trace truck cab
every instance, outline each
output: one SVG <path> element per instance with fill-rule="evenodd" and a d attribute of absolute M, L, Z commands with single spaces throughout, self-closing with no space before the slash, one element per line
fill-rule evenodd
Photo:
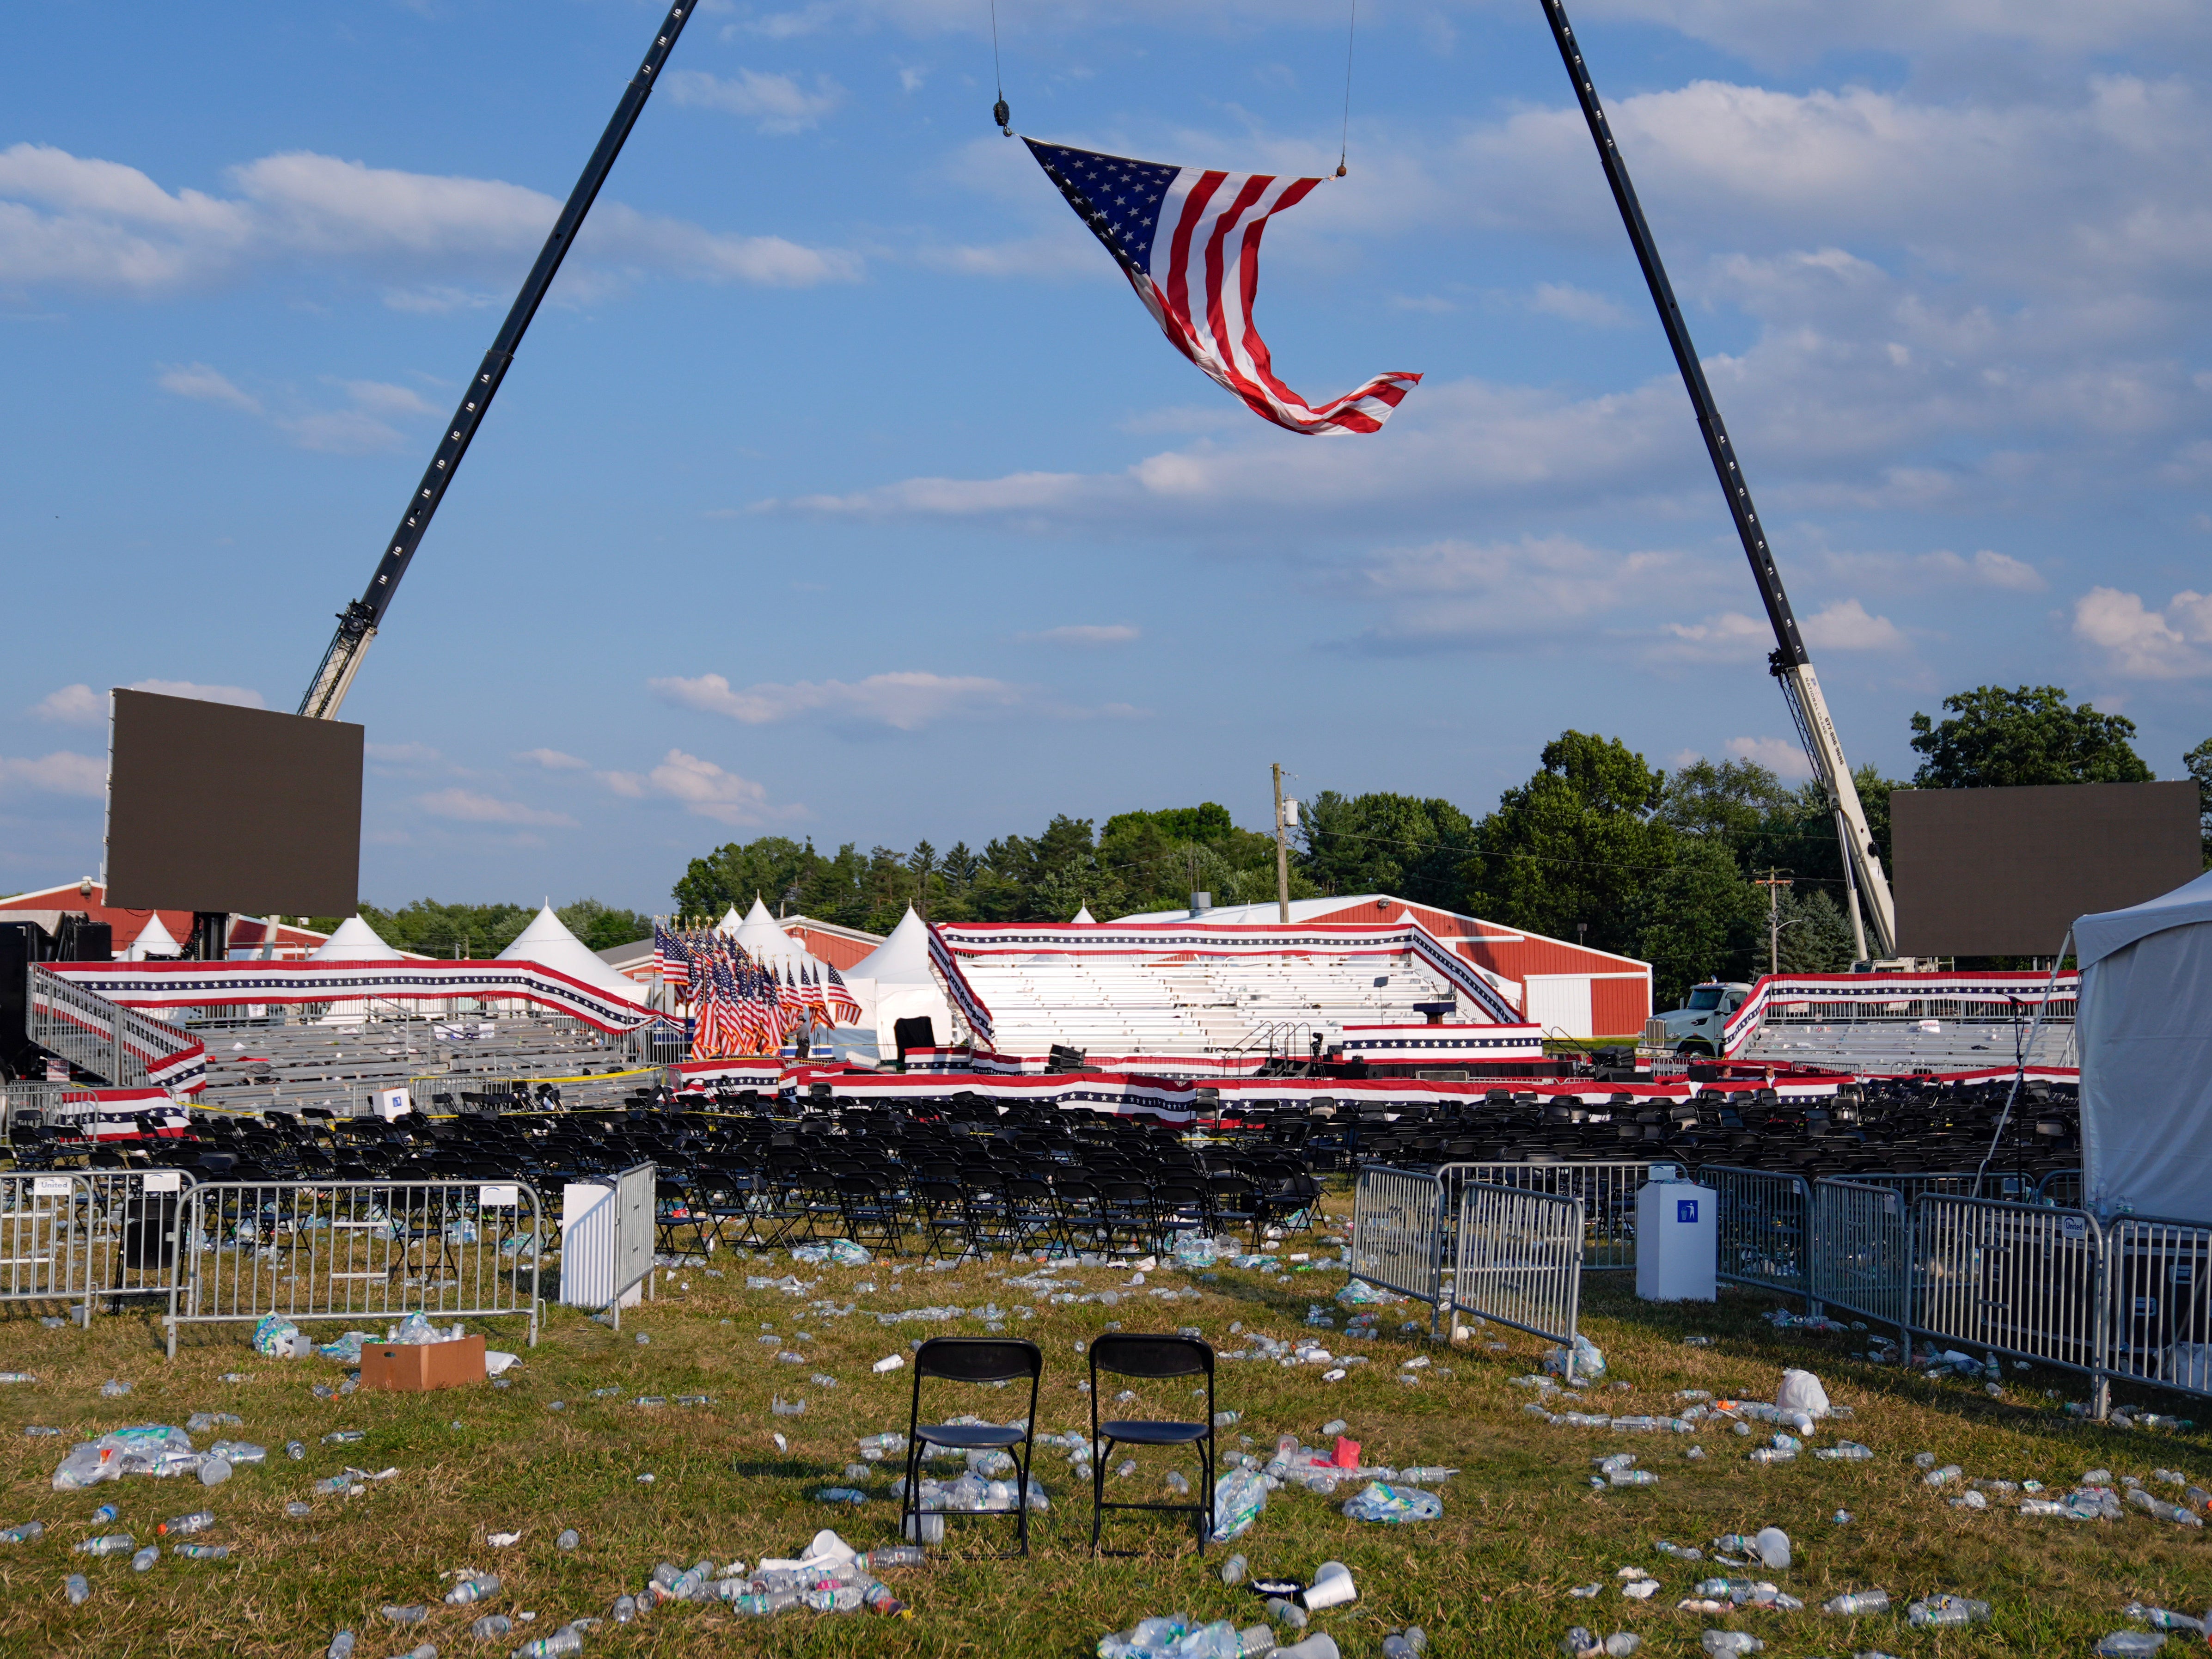
<path fill-rule="evenodd" d="M 1753 988 L 1747 983 L 1710 981 L 1693 987 L 1682 1007 L 1655 1016 L 1647 1032 L 1647 1041 L 1658 1040 L 1652 1046 L 1665 1046 L 1678 1052 L 1717 1054 L 1721 1051 L 1723 1033 L 1729 1020 L 1750 995 Z"/>

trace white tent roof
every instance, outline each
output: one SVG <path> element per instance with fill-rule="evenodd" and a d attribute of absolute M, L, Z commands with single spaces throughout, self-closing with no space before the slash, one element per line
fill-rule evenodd
<path fill-rule="evenodd" d="M 735 936 L 742 924 L 733 904 L 727 908 L 725 916 L 714 927 L 713 931 L 726 936 Z"/>
<path fill-rule="evenodd" d="M 133 940 L 130 947 L 130 955 L 142 959 L 150 956 L 177 957 L 180 952 L 180 945 L 168 932 L 156 912 L 149 916 L 145 926 Z"/>
<path fill-rule="evenodd" d="M 1071 925 L 1096 925 L 1096 920 L 1085 904 L 1079 908 L 1079 911 L 1072 920 Z"/>
<path fill-rule="evenodd" d="M 736 941 L 761 965 L 800 966 L 813 961 L 805 947 L 786 933 L 757 896 L 754 905 L 740 924 L 730 932 Z"/>
<path fill-rule="evenodd" d="M 877 950 L 847 972 L 848 976 L 872 978 L 882 987 L 934 985 L 927 928 L 910 905 L 897 926 Z"/>
<path fill-rule="evenodd" d="M 309 961 L 375 961 L 400 959 L 403 953 L 382 939 L 359 915 L 347 918 L 323 945 L 310 955 Z"/>
<path fill-rule="evenodd" d="M 531 961 L 634 1003 L 642 1003 L 646 988 L 617 973 L 579 940 L 560 920 L 548 902 L 512 945 L 501 952 L 498 959 Z"/>
<path fill-rule="evenodd" d="M 2084 969 L 2135 942 L 2165 929 L 2212 921 L 2212 871 L 2166 894 L 2126 908 L 2080 917 L 2075 924 L 2074 937 L 2077 963 Z"/>

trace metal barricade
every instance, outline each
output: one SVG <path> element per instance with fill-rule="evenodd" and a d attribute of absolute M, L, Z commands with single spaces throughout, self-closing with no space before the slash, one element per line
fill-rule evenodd
<path fill-rule="evenodd" d="M 1455 1222 L 1459 1213 L 1458 1194 L 1466 1184 L 1476 1182 L 1577 1199 L 1582 1205 L 1586 1230 L 1582 1265 L 1589 1270 L 1632 1270 L 1635 1266 L 1636 1191 L 1648 1180 L 1652 1164 L 1648 1159 L 1584 1163 L 1455 1163 L 1441 1165 L 1436 1173 L 1445 1182 L 1445 1215 Z"/>
<path fill-rule="evenodd" d="M 2197 1395 L 2212 1395 L 2212 1228 L 2184 1222 L 2130 1216 L 2118 1218 L 2107 1228 L 2105 1239 L 2109 1322 L 2105 1364 L 2111 1376 Z"/>
<path fill-rule="evenodd" d="M 1924 1195 L 1915 1203 L 1914 1328 L 1936 1340 L 1978 1351 L 1990 1350 L 2100 1376 L 2105 1366 L 2106 1284 L 2104 1231 L 2087 1212 L 1984 1200 Z"/>
<path fill-rule="evenodd" d="M 82 1200 L 73 1216 L 73 1235 L 86 1262 L 88 1299 L 95 1308 L 129 1297 L 167 1297 L 176 1256 L 185 1195 L 198 1182 L 189 1170 L 91 1170 L 78 1174 Z"/>
<path fill-rule="evenodd" d="M 1571 1197 L 1469 1182 L 1461 1188 L 1456 1225 L 1456 1249 L 1446 1298 L 1449 1307 L 1562 1344 L 1571 1356 L 1574 1352 L 1586 1224 L 1581 1202 Z"/>
<path fill-rule="evenodd" d="M 1806 1242 L 1812 1211 L 1808 1184 L 1800 1176 L 1726 1166 L 1703 1166 L 1698 1172 L 1698 1183 L 1716 1190 L 1717 1276 L 1723 1281 L 1808 1296 L 1810 1262 Z"/>
<path fill-rule="evenodd" d="M 610 1312 L 618 1330 L 623 1299 L 642 1281 L 650 1295 L 655 1240 L 657 1165 L 645 1162 L 611 1176 L 571 1183 L 564 1188 L 560 1299 L 563 1304 Z M 602 1191 L 606 1196 L 581 1196 Z"/>
<path fill-rule="evenodd" d="M 440 1180 L 208 1182 L 183 1194 L 175 1257 L 168 1284 L 167 1347 L 173 1358 L 179 1328 L 187 1324 L 252 1323 L 273 1312 L 293 1321 L 389 1321 L 416 1310 L 436 1317 L 527 1317 L 530 1345 L 537 1340 L 538 1271 L 544 1212 L 537 1191 L 526 1183 Z"/>
<path fill-rule="evenodd" d="M 76 1250 L 71 1219 L 83 1197 L 81 1176 L 71 1174 L 22 1173 L 0 1174 L 0 1301 L 78 1301 L 85 1289 L 84 1261 Z"/>
<path fill-rule="evenodd" d="M 1890 1188 L 1853 1180 L 1823 1179 L 1813 1184 L 1808 1299 L 1828 1309 L 1839 1309 L 1899 1328 L 1902 1341 L 1911 1316 L 1912 1259 L 1910 1206 L 1903 1194 Z"/>
<path fill-rule="evenodd" d="M 1441 1299 L 1439 1279 L 1444 1253 L 1443 1182 L 1437 1176 L 1377 1165 L 1361 1169 L 1355 1182 L 1351 1275 L 1358 1279 L 1435 1306 Z"/>
<path fill-rule="evenodd" d="M 2036 1183 L 2033 1202 L 2063 1208 L 2082 1208 L 2083 1188 L 2083 1170 L 2079 1167 L 2047 1171 Z"/>
<path fill-rule="evenodd" d="M 0 1082 L 0 1144 L 13 1148 L 20 1115 L 25 1113 L 35 1114 L 42 1122 L 53 1122 L 64 1091 L 71 1086 L 64 1084 L 18 1079 Z"/>

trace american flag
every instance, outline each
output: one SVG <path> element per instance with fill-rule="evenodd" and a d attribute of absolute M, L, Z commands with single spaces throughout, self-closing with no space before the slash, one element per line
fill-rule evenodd
<path fill-rule="evenodd" d="M 1278 379 L 1252 315 L 1261 241 L 1268 217 L 1299 203 L 1322 180 L 1241 174 L 1146 162 L 1024 139 L 1040 165 L 1112 256 L 1168 338 L 1202 370 L 1263 417 L 1295 432 L 1309 434 L 1376 432 L 1420 375 L 1408 371 L 1381 374 L 1341 397 L 1311 405 Z"/>
<path fill-rule="evenodd" d="M 829 1005 L 833 1019 L 839 1023 L 856 1025 L 863 1016 L 860 1006 L 849 990 L 835 964 L 826 964 L 823 970 Z"/>

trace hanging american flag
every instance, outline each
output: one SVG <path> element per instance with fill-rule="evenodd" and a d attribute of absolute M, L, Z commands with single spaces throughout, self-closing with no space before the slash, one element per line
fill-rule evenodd
<path fill-rule="evenodd" d="M 1277 378 L 1252 314 L 1261 237 L 1270 215 L 1294 207 L 1322 180 L 1234 173 L 1146 162 L 1024 139 L 1040 165 L 1115 260 L 1166 337 L 1206 374 L 1265 418 L 1302 434 L 1376 432 L 1420 375 L 1408 371 L 1381 374 L 1341 397 L 1311 405 Z"/>
<path fill-rule="evenodd" d="M 829 1006 L 833 1020 L 837 1024 L 857 1024 L 862 1018 L 862 1010 L 834 964 L 825 964 L 824 974 Z"/>

